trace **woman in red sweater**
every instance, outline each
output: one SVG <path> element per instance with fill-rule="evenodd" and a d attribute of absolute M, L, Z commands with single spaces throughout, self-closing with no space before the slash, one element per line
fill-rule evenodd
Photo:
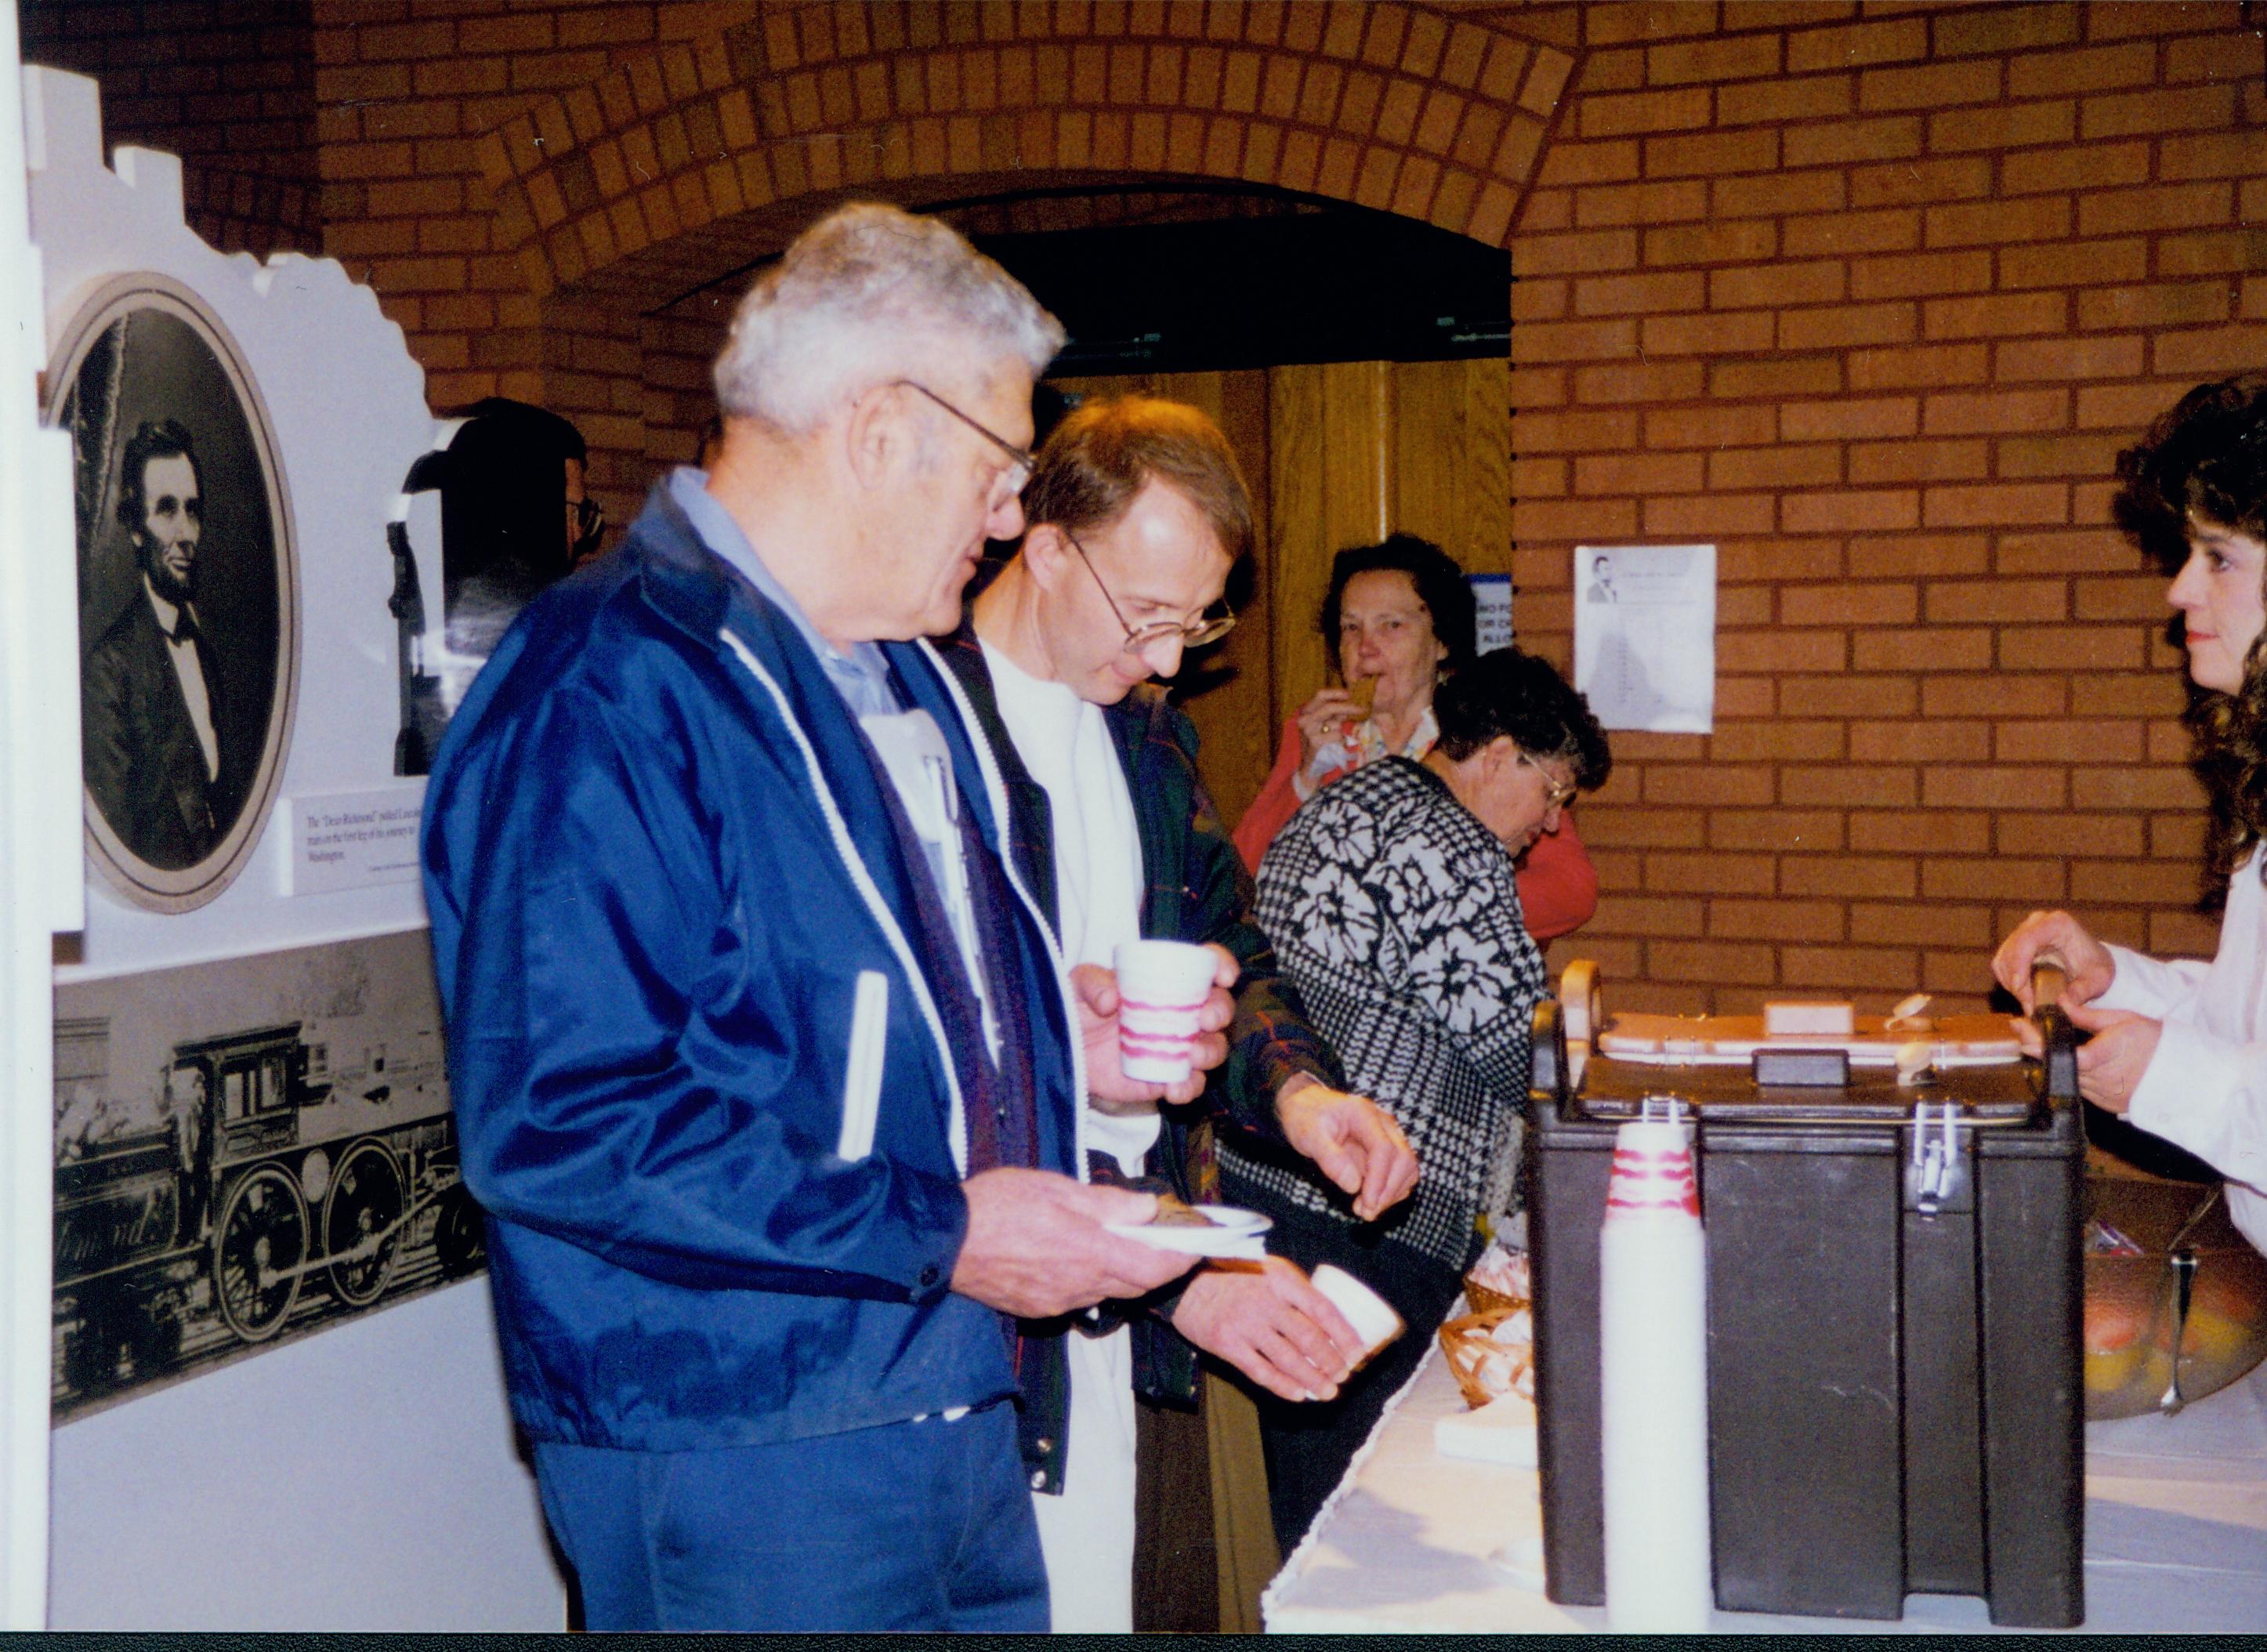
<path fill-rule="evenodd" d="M 1233 836 L 1242 857 L 1254 874 L 1269 843 L 1298 807 L 1320 787 L 1383 755 L 1421 758 L 1438 738 L 1431 704 L 1440 679 L 1474 656 L 1476 624 L 1475 603 L 1462 569 L 1434 545 L 1412 535 L 1396 533 L 1381 543 L 1339 552 L 1319 620 L 1332 672 L 1346 686 L 1322 688 L 1287 722 L 1276 763 Z M 1590 918 L 1596 905 L 1597 875 L 1568 812 L 1556 829 L 1539 837 L 1518 865 L 1517 885 L 1527 930 L 1539 944 L 1571 932 Z"/>

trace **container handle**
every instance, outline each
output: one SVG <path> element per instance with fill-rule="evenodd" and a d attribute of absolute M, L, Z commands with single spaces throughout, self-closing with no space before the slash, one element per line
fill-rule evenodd
<path fill-rule="evenodd" d="M 1572 1118 L 1575 1111 L 1569 1099 L 1567 1033 L 1559 1001 L 1546 996 L 1536 1004 L 1531 1017 L 1530 1107 L 1549 1105 Z"/>
<path fill-rule="evenodd" d="M 2077 1071 L 2077 1032 L 2058 1002 L 2068 983 L 2063 960 L 2053 953 L 2043 953 L 2035 960 L 2031 975 L 2033 1017 L 2042 1034 L 2043 1099 L 2075 1105 L 2079 1098 Z"/>
<path fill-rule="evenodd" d="M 2031 973 L 2032 1002 L 2035 1010 L 2042 1007 L 2056 1005 L 2068 984 L 2065 966 L 2058 955 L 2044 951 L 2035 959 Z"/>

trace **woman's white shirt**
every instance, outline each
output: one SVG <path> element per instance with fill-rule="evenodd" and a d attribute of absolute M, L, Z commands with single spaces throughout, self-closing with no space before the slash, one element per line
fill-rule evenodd
<path fill-rule="evenodd" d="M 2256 849 L 2232 877 L 2217 956 L 2211 961 L 2155 959 L 2119 946 L 2109 946 L 2117 967 L 2113 982 L 2096 1004 L 2161 1019 L 2163 1034 L 2130 1100 L 2129 1120 L 2206 1160 L 2226 1177 L 2231 1217 L 2255 1246 L 2267 1252 L 2267 892 L 2260 879 L 2261 850 Z"/>

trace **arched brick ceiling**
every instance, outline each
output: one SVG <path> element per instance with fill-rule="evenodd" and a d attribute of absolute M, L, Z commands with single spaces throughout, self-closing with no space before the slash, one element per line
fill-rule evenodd
<path fill-rule="evenodd" d="M 979 5 L 938 0 L 813 0 L 774 7 L 753 23 L 622 64 L 592 83 L 547 99 L 483 137 L 479 159 L 497 202 L 498 250 L 517 253 L 532 294 L 602 291 L 649 308 L 774 250 L 826 202 L 855 193 L 925 206 L 1038 188 L 1239 185 L 1356 203 L 1503 246 L 1574 62 L 1570 54 L 1453 11 L 1400 4 L 1203 5 L 1192 0 L 1063 0 Z"/>

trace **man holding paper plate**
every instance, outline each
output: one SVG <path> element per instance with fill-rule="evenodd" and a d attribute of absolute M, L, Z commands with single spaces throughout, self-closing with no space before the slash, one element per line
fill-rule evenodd
<path fill-rule="evenodd" d="M 1196 775 L 1194 728 L 1149 679 L 1175 674 L 1185 650 L 1218 640 L 1234 621 L 1221 601 L 1229 570 L 1251 541 L 1251 505 L 1228 442 L 1198 408 L 1130 396 L 1079 406 L 1049 435 L 1023 499 L 1028 526 L 1019 553 L 976 597 L 945 655 L 987 728 L 1004 773 L 1023 865 L 1073 965 L 1115 960 L 1129 1055 L 1170 1054 L 1173 1009 L 1225 961 L 1237 996 L 1228 1061 L 1205 1095 L 1239 1127 L 1288 1144 L 1371 1215 L 1394 1205 L 1415 1183 L 1417 1163 L 1392 1119 L 1368 1098 L 1343 1092 L 1335 1059 L 1310 1026 L 1251 915 L 1251 883 Z M 1296 1267 L 1262 1256 L 1260 1234 L 1180 1230 L 1161 1232 L 1257 1265 L 1202 1269 L 1128 1323 L 1091 1316 L 1069 1334 L 1026 1344 L 1024 1440 L 1060 1630 L 1221 1627 L 1166 1604 L 1182 1582 L 1136 1549 L 1136 1506 L 1170 1531 L 1182 1553 L 1201 1556 L 1201 1497 L 1159 1509 L 1164 1485 L 1236 1486 L 1228 1428 L 1238 1396 L 1215 1379 L 1195 1417 L 1200 1348 L 1287 1399 L 1331 1395 L 1364 1349 L 1363 1337 Z M 1209 1112 L 1092 1099 L 1084 1116 L 1084 1143 L 1098 1178 L 1160 1178 L 1199 1208 L 1217 1196 Z M 1241 1553 L 1233 1509 L 1214 1510 L 1214 1541 Z M 1257 1432 L 1246 1404 L 1247 1464 L 1257 1470 Z M 1265 1530 L 1266 1510 L 1254 1495 L 1245 1524 Z M 1170 1100 L 1203 1091 L 1202 1074 Z"/>
<path fill-rule="evenodd" d="M 621 547 L 537 597 L 507 634 L 456 716 L 433 766 L 422 846 L 466 1180 L 485 1211 L 505 1377 L 552 1530 L 577 1575 L 591 1629 L 1045 1631 L 1047 1583 L 1016 1438 L 1018 1321 L 1153 1291 L 1193 1260 L 1111 1230 L 1156 1215 L 1152 1193 L 1089 1186 L 1078 1174 L 1078 1112 L 1089 1092 L 1136 1100 L 1171 1092 L 1119 1070 L 1115 993 L 1105 971 L 1071 976 L 1010 856 L 1007 797 L 963 694 L 921 637 L 950 627 L 987 539 L 1019 532 L 1033 384 L 1064 334 L 1027 292 L 940 221 L 853 202 L 804 231 L 750 288 L 715 370 L 724 434 L 713 469 L 679 468 L 657 487 Z M 1228 995 L 1207 988 L 1191 1054 L 1200 1068 L 1223 1059 Z"/>

